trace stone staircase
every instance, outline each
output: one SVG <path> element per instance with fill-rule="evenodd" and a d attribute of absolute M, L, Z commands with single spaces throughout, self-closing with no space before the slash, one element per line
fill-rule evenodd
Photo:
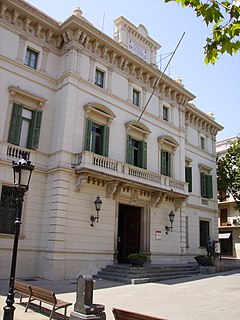
<path fill-rule="evenodd" d="M 103 279 L 105 280 L 121 282 L 129 284 L 139 284 L 144 283 L 155 282 L 177 278 L 192 276 L 199 273 L 199 267 L 195 264 L 166 265 L 145 265 L 142 267 L 133 267 L 129 264 L 119 264 L 114 265 L 108 265 L 100 271 L 93 277 L 96 279 Z"/>

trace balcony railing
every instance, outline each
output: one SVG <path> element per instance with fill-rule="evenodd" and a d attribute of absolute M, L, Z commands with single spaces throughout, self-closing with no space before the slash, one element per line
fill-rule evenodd
<path fill-rule="evenodd" d="M 133 166 L 129 164 L 114 160 L 108 158 L 91 152 L 86 151 L 76 155 L 76 164 L 75 166 L 76 172 L 81 169 L 87 169 L 102 172 L 100 173 L 108 174 L 114 177 L 133 181 L 134 182 L 141 183 L 156 188 L 167 189 L 169 192 L 172 188 L 173 191 L 181 193 L 188 194 L 187 187 L 186 183 L 178 180 L 149 171 L 145 169 Z"/>

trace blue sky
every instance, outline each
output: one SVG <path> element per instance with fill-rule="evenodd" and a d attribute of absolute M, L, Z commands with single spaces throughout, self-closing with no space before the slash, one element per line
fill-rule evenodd
<path fill-rule="evenodd" d="M 161 46 L 159 53 L 159 59 L 167 56 L 167 54 L 173 51 L 182 35 L 185 32 L 183 39 L 166 72 L 167 75 L 174 79 L 180 76 L 186 89 L 193 93 L 196 97 L 193 103 L 200 109 L 205 112 L 213 112 L 216 122 L 225 127 L 217 136 L 217 140 L 226 139 L 237 135 L 240 131 L 240 112 L 237 106 L 239 105 L 239 94 L 240 88 L 238 82 L 240 71 L 240 53 L 234 56 L 225 55 L 221 56 L 219 61 L 213 66 L 204 64 L 204 56 L 203 47 L 205 44 L 205 40 L 211 33 L 211 29 L 206 27 L 201 17 L 197 18 L 193 10 L 187 8 L 183 8 L 176 3 L 171 3 L 165 4 L 163 0 L 47 0 L 28 0 L 28 2 L 57 20 L 62 22 L 68 18 L 76 7 L 80 7 L 83 12 L 83 16 L 97 28 L 101 30 L 110 37 L 113 37 L 114 27 L 114 20 L 122 15 L 136 25 L 143 24 L 147 29 L 150 37 L 157 41 Z M 161 63 L 162 71 L 167 61 L 167 57 Z"/>

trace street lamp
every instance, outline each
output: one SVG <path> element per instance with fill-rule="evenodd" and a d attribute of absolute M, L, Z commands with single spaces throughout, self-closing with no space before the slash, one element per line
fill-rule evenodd
<path fill-rule="evenodd" d="M 97 213 L 97 215 L 96 216 L 92 215 L 90 216 L 91 224 L 89 224 L 93 227 L 94 227 L 94 223 L 96 220 L 98 224 L 99 216 L 99 212 L 101 209 L 102 201 L 100 197 L 99 198 L 99 194 L 94 202 L 95 208 L 95 209 Z"/>
<path fill-rule="evenodd" d="M 16 199 L 17 205 L 15 225 L 14 241 L 13 246 L 11 266 L 9 284 L 9 290 L 6 301 L 6 305 L 3 309 L 4 311 L 3 320 L 14 320 L 14 313 L 15 307 L 13 306 L 14 302 L 14 284 L 15 278 L 17 257 L 18 243 L 19 236 L 21 223 L 22 207 L 25 192 L 28 191 L 32 172 L 34 169 L 34 164 L 31 163 L 31 161 L 27 160 L 27 153 L 22 152 L 22 159 L 17 162 L 13 161 L 12 166 L 14 177 L 14 186 L 16 190 Z"/>
<path fill-rule="evenodd" d="M 173 211 L 171 209 L 171 213 L 170 211 L 169 216 L 170 226 L 165 226 L 166 233 L 167 235 L 170 230 L 171 232 L 173 228 L 172 224 L 173 225 L 175 215 Z"/>

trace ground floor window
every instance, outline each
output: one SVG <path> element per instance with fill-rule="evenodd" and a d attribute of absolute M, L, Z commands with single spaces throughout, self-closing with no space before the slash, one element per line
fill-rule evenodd
<path fill-rule="evenodd" d="M 200 235 L 200 247 L 206 247 L 206 242 L 209 235 L 210 237 L 210 225 L 209 221 L 205 220 L 200 220 L 200 225 L 199 223 L 200 231 L 199 229 Z"/>
<path fill-rule="evenodd" d="M 16 191 L 14 187 L 6 186 L 2 186 L 0 204 L 0 233 L 7 234 L 14 234 L 15 231 L 14 224 L 16 217 L 17 210 L 16 195 Z"/>

